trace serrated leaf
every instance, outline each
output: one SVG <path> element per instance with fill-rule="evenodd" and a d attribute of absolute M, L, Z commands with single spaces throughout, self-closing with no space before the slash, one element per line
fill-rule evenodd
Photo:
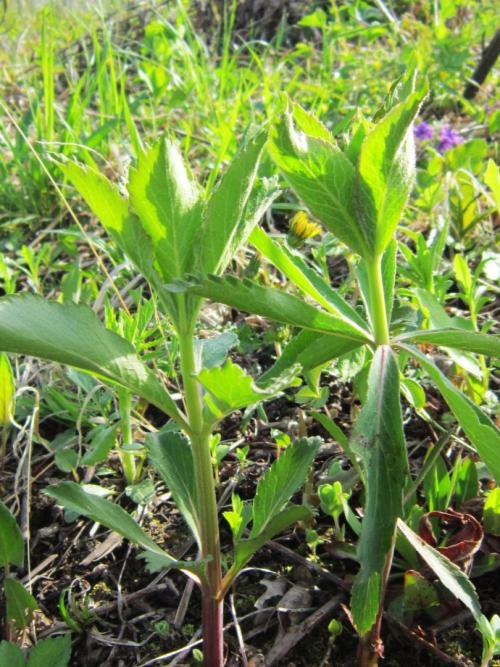
<path fill-rule="evenodd" d="M 237 543 L 235 549 L 234 570 L 240 570 L 256 552 L 276 535 L 282 532 L 290 526 L 300 521 L 307 521 L 313 516 L 311 509 L 305 506 L 294 505 L 281 511 L 269 520 L 261 531 L 253 537 L 246 539 L 240 539 Z"/>
<path fill-rule="evenodd" d="M 408 465 L 400 402 L 399 366 L 389 346 L 379 346 L 373 359 L 369 374 L 367 398 L 356 423 L 351 440 L 351 449 L 359 458 L 365 471 L 367 498 L 360 539 L 358 543 L 357 551 L 361 567 L 353 587 L 351 602 L 354 623 L 360 634 L 368 632 L 375 621 L 378 609 L 381 603 L 380 576 L 392 547 L 397 519 L 403 512 L 403 494 L 408 471 Z"/>
<path fill-rule="evenodd" d="M 6 606 L 6 617 L 8 623 L 12 623 L 15 628 L 19 630 L 24 629 L 30 624 L 33 616 L 33 612 L 39 608 L 37 601 L 24 587 L 20 582 L 14 579 L 7 577 L 4 581 L 4 591 Z"/>
<path fill-rule="evenodd" d="M 150 434 L 146 437 L 146 446 L 150 461 L 162 476 L 176 503 L 198 544 L 200 547 L 200 530 L 198 512 L 198 496 L 192 451 L 191 446 L 187 439 L 179 433 L 164 431 Z"/>
<path fill-rule="evenodd" d="M 234 410 L 251 405 L 269 398 L 278 393 L 287 386 L 294 373 L 290 376 L 286 375 L 276 379 L 274 383 L 268 385 L 265 390 L 257 386 L 253 378 L 240 367 L 228 359 L 224 366 L 201 370 L 198 376 L 199 383 L 210 393 L 205 395 L 205 402 L 213 415 L 218 419 Z"/>
<path fill-rule="evenodd" d="M 336 145 L 326 129 L 318 130 L 321 124 L 297 105 L 291 105 L 282 119 L 272 127 L 270 134 L 269 147 L 272 158 L 295 192 L 313 214 L 338 238 L 354 251 L 363 256 L 368 254 L 367 240 L 353 213 L 352 197 L 355 174 L 355 167 Z"/>
<path fill-rule="evenodd" d="M 315 331 L 324 333 L 329 332 L 353 341 L 369 341 L 368 337 L 348 322 L 329 313 L 322 311 L 291 295 L 276 288 L 263 287 L 248 280 L 240 280 L 234 277 L 219 277 L 211 276 L 206 279 L 192 283 L 189 288 L 190 292 L 242 310 L 267 317 L 273 320 Z"/>
<path fill-rule="evenodd" d="M 343 318 L 353 325 L 361 328 L 363 334 L 368 335 L 366 323 L 356 310 L 351 306 L 314 271 L 306 263 L 300 254 L 292 251 L 274 242 L 268 234 L 261 228 L 257 227 L 253 231 L 249 238 L 250 243 L 287 277 L 298 288 L 313 299 L 326 310 Z"/>
<path fill-rule="evenodd" d="M 68 633 L 60 637 L 52 638 L 48 638 L 40 641 L 31 649 L 27 663 L 27 667 L 62 667 L 67 667 L 69 663 L 71 655 L 71 637 Z"/>
<path fill-rule="evenodd" d="M 56 164 L 84 199 L 94 214 L 98 218 L 117 245 L 129 258 L 143 275 L 150 281 L 153 277 L 153 253 L 151 240 L 140 224 L 138 219 L 130 213 L 128 203 L 120 194 L 117 187 L 113 184 L 103 175 L 91 168 L 71 161 Z"/>
<path fill-rule="evenodd" d="M 498 453 L 500 449 L 500 432 L 488 416 L 484 413 L 450 382 L 447 378 L 430 359 L 413 347 L 407 346 L 402 346 L 408 353 L 416 359 L 425 370 L 436 385 L 459 423 L 498 484 L 500 483 L 500 457 Z"/>
<path fill-rule="evenodd" d="M 127 512 L 118 505 L 94 494 L 87 493 L 81 486 L 74 482 L 61 482 L 47 488 L 44 492 L 54 499 L 66 509 L 88 518 L 118 533 L 133 543 L 143 547 L 147 552 L 151 552 L 157 562 L 161 560 L 164 568 L 177 568 L 200 575 L 200 564 L 195 562 L 177 561 L 155 543 L 152 539 Z"/>
<path fill-rule="evenodd" d="M 7 641 L 0 641 L 0 665 L 4 665 L 10 667 L 25 667 L 26 663 L 22 650 L 15 644 Z"/>
<path fill-rule="evenodd" d="M 321 442 L 320 438 L 302 438 L 285 449 L 285 450 L 258 482 L 255 497 L 253 503 L 251 539 L 265 531 L 270 521 L 280 513 L 293 495 L 303 484 L 309 469 L 319 448 Z"/>
<path fill-rule="evenodd" d="M 477 622 L 482 623 L 483 616 L 480 605 L 478 596 L 474 586 L 470 580 L 462 570 L 443 555 L 420 538 L 402 519 L 398 519 L 397 524 L 398 529 L 410 543 L 420 556 L 435 574 L 443 585 L 468 608 Z"/>
<path fill-rule="evenodd" d="M 154 374 L 142 363 L 130 342 L 105 327 L 90 308 L 80 304 L 49 301 L 31 293 L 0 298 L 0 348 L 7 352 L 30 355 L 76 367 L 117 383 L 144 398 L 175 419 L 179 419 L 179 413 L 175 404 Z"/>
<path fill-rule="evenodd" d="M 465 351 L 485 355 L 494 358 L 500 358 L 500 336 L 494 335 L 489 335 L 461 329 L 448 328 L 444 329 L 437 329 L 409 332 L 398 337 L 396 341 L 406 341 L 414 343 L 428 343 L 449 348 L 454 348 Z"/>
<path fill-rule="evenodd" d="M 261 183 L 251 198 L 266 137 L 264 133 L 260 133 L 237 153 L 224 173 L 206 205 L 201 232 L 203 243 L 198 246 L 199 265 L 203 273 L 212 273 L 219 274 L 223 272 L 241 244 L 245 241 L 255 224 L 278 193 L 277 188 L 272 186 L 268 190 L 265 183 Z"/>
<path fill-rule="evenodd" d="M 202 207 L 199 189 L 189 174 L 178 147 L 170 140 L 163 138 L 139 156 L 137 167 L 131 170 L 128 186 L 131 207 L 139 217 L 143 227 L 152 241 L 154 253 L 162 276 L 166 281 L 182 277 L 193 265 L 195 237 L 200 228 Z"/>
<path fill-rule="evenodd" d="M 357 213 L 357 220 L 362 229 L 370 253 L 365 258 L 381 256 L 388 244 L 398 224 L 412 186 L 415 170 L 415 155 L 411 125 L 427 92 L 427 85 L 421 85 L 419 89 L 402 102 L 394 106 L 389 112 L 366 136 L 361 146 L 357 172 L 354 180 L 353 197 Z"/>
<path fill-rule="evenodd" d="M 265 372 L 258 380 L 257 384 L 264 387 L 275 378 L 286 372 L 298 363 L 304 371 L 315 369 L 324 364 L 362 346 L 363 342 L 348 339 L 342 336 L 323 334 L 305 330 L 292 338 L 272 367 Z"/>
<path fill-rule="evenodd" d="M 10 565 L 14 565 L 22 567 L 24 560 L 24 544 L 22 535 L 17 522 L 4 503 L 0 499 L 0 566 L 4 568 Z"/>

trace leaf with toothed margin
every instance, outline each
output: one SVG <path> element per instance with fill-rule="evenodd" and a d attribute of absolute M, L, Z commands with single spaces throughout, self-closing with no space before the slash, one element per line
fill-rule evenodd
<path fill-rule="evenodd" d="M 198 375 L 199 382 L 208 392 L 205 396 L 205 402 L 211 413 L 216 419 L 220 419 L 234 410 L 251 405 L 270 398 L 281 392 L 285 387 L 289 386 L 291 382 L 297 375 L 298 367 L 292 367 L 285 373 L 278 377 L 264 389 L 257 386 L 253 378 L 240 367 L 228 359 L 223 367 L 203 368 Z"/>
<path fill-rule="evenodd" d="M 156 544 L 152 539 L 126 511 L 118 505 L 106 499 L 87 492 L 78 484 L 74 482 L 62 482 L 48 487 L 44 492 L 65 508 L 103 525 L 121 535 L 131 542 L 144 548 L 157 567 L 160 563 L 164 568 L 178 568 L 201 578 L 204 572 L 204 563 L 197 561 L 178 561 Z"/>
<path fill-rule="evenodd" d="M 500 432 L 493 421 L 463 393 L 457 388 L 452 383 L 427 356 L 412 346 L 401 345 L 402 348 L 418 361 L 438 388 L 465 433 L 498 484 L 500 484 Z"/>
<path fill-rule="evenodd" d="M 0 349 L 7 352 L 30 355 L 75 367 L 116 383 L 147 400 L 175 419 L 181 420 L 177 407 L 159 380 L 140 359 L 131 343 L 105 327 L 89 307 L 71 302 L 61 303 L 46 300 L 39 296 L 31 294 L 21 294 L 0 298 Z"/>
<path fill-rule="evenodd" d="M 366 492 L 367 498 L 360 539 L 358 543 L 357 551 L 361 567 L 352 589 L 351 608 L 354 624 L 361 635 L 367 633 L 375 622 L 381 602 L 382 573 L 392 549 L 397 519 L 403 513 L 403 496 L 408 470 L 408 465 L 400 402 L 399 367 L 390 346 L 378 346 L 369 372 L 367 398 L 356 423 L 351 440 L 351 449 L 361 460 L 366 476 Z"/>
<path fill-rule="evenodd" d="M 353 325 L 342 318 L 321 310 L 279 289 L 263 287 L 248 280 L 243 280 L 230 276 L 222 277 L 211 276 L 202 280 L 188 279 L 189 284 L 188 291 L 247 312 L 264 316 L 276 321 L 323 333 L 333 333 L 348 340 L 364 342 L 369 341 L 369 337 Z"/>

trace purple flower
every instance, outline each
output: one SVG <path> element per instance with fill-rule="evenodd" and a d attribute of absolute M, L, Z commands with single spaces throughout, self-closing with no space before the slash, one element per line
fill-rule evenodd
<path fill-rule="evenodd" d="M 463 138 L 455 131 L 446 125 L 441 128 L 440 136 L 440 140 L 438 145 L 438 149 L 441 154 L 448 150 L 454 147 L 463 143 Z"/>
<path fill-rule="evenodd" d="M 416 138 L 420 141 L 426 140 L 430 140 L 432 137 L 432 129 L 429 124 L 428 125 L 424 120 L 414 127 L 414 134 Z"/>

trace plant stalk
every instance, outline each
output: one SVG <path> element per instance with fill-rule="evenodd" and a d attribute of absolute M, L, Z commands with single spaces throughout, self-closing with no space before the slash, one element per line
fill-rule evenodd
<path fill-rule="evenodd" d="M 371 261 L 367 262 L 367 267 L 370 295 L 370 315 L 374 331 L 376 346 L 389 344 L 389 331 L 382 273 L 382 256 L 377 256 Z"/>
<path fill-rule="evenodd" d="M 122 445 L 132 445 L 133 439 L 131 417 L 131 396 L 130 392 L 124 389 L 120 389 L 118 395 L 119 410 L 121 419 Z M 127 484 L 132 485 L 137 481 L 137 470 L 135 456 L 131 453 L 119 448 L 118 453 L 121 461 Z"/>
<path fill-rule="evenodd" d="M 185 406 L 189 424 L 198 499 L 198 510 L 200 527 L 201 557 L 207 559 L 206 580 L 202 587 L 202 618 L 204 667 L 222 667 L 224 662 L 223 653 L 223 601 L 220 597 L 221 581 L 220 543 L 216 495 L 210 448 L 210 432 L 204 429 L 202 396 L 195 376 L 197 371 L 193 341 L 194 326 L 186 326 L 184 317 L 184 327 L 178 331 L 181 368 L 184 390 Z"/>

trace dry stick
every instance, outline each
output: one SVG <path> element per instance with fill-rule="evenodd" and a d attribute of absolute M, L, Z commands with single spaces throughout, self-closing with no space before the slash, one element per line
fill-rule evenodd
<path fill-rule="evenodd" d="M 276 664 L 286 656 L 296 645 L 300 641 L 310 633 L 314 627 L 327 618 L 340 603 L 343 596 L 339 595 L 330 600 L 314 612 L 301 623 L 297 626 L 293 626 L 284 636 L 281 642 L 270 650 L 265 659 L 266 667 L 271 667 Z"/>
<path fill-rule="evenodd" d="M 90 249 L 93 254 L 100 269 L 108 280 L 112 288 L 115 292 L 117 296 L 121 306 L 127 314 L 131 314 L 121 294 L 109 273 L 92 240 L 83 227 L 68 201 L 43 161 L 37 152 L 33 147 L 28 138 L 19 125 L 16 120 L 1 100 L 0 106 L 24 141 L 37 160 L 67 209 L 71 217 L 78 227 L 83 235 Z"/>
<path fill-rule="evenodd" d="M 234 600 L 234 591 L 229 595 L 230 606 L 231 612 L 233 619 L 237 638 L 241 656 L 243 667 L 248 667 L 248 661 L 246 653 L 245 644 L 241 627 L 239 623 L 236 609 Z"/>
<path fill-rule="evenodd" d="M 500 29 L 496 31 L 496 33 L 488 46 L 483 52 L 480 61 L 475 69 L 471 79 L 467 84 L 464 94 L 465 99 L 470 100 L 474 98 L 478 91 L 480 86 L 484 81 L 490 71 L 493 67 L 500 53 Z"/>

